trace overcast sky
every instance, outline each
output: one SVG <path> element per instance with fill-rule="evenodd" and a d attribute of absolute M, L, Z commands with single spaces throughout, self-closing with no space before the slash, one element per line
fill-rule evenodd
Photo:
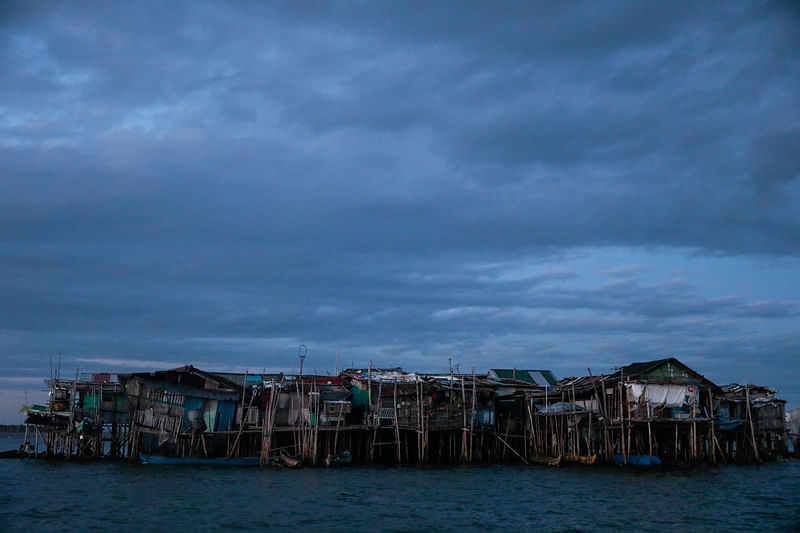
<path fill-rule="evenodd" d="M 720 385 L 734 381 L 774 386 L 793 408 L 800 406 L 800 17 L 796 4 L 764 2 L 230 2 L 19 2 L 0 3 L 0 422 L 18 423 L 24 396 L 39 402 L 50 359 L 62 360 L 62 373 L 166 369 L 188 363 L 210 370 L 298 370 L 298 344 L 309 346 L 304 371 L 333 372 L 338 351 L 343 365 L 396 365 L 423 371 L 445 371 L 450 357 L 464 371 L 503 367 L 551 369 L 560 377 L 610 371 L 616 365 L 675 356 Z"/>

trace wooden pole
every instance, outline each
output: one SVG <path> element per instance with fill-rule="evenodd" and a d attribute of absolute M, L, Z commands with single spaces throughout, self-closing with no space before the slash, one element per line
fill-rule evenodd
<path fill-rule="evenodd" d="M 372 400 L 371 383 L 372 361 L 373 360 L 370 360 L 368 372 L 368 408 L 367 412 L 368 416 L 371 412 L 372 408 Z"/>
<path fill-rule="evenodd" d="M 397 394 L 397 381 L 395 378 L 394 382 L 393 401 L 394 412 L 393 415 L 394 416 L 395 436 L 397 451 L 397 456 L 398 464 L 401 464 L 401 445 L 399 429 L 398 413 Z"/>
<path fill-rule="evenodd" d="M 692 396 L 692 428 L 691 432 L 692 440 L 691 450 L 693 462 L 697 460 L 697 446 L 696 413 L 696 403 L 697 387 L 695 386 Z"/>
<path fill-rule="evenodd" d="M 509 449 L 527 465 L 529 465 L 529 462 L 523 457 L 511 446 L 504 439 L 499 436 L 497 436 L 498 440 L 503 444 Z"/>
<path fill-rule="evenodd" d="M 75 403 L 77 399 L 77 385 L 79 370 L 76 368 L 75 374 L 75 378 L 73 382 L 72 393 L 70 397 L 70 410 L 68 434 L 67 440 L 68 444 L 66 454 L 68 460 L 72 454 L 74 434 L 74 413 Z"/>
<path fill-rule="evenodd" d="M 623 372 L 620 368 L 620 382 L 619 386 L 620 402 L 620 424 L 621 446 L 622 463 L 627 465 L 624 421 L 624 412 L 623 395 L 624 389 Z"/>
<path fill-rule="evenodd" d="M 463 374 L 461 374 L 459 368 L 459 375 L 461 383 L 462 401 L 463 422 L 462 427 L 462 440 L 461 461 L 465 463 L 468 459 L 467 438 L 467 416 L 466 407 L 465 386 Z"/>
<path fill-rule="evenodd" d="M 421 383 L 418 379 L 415 383 L 415 387 L 417 412 L 417 459 L 420 464 L 423 462 L 422 455 L 422 439 L 423 435 L 422 404 Z"/>
<path fill-rule="evenodd" d="M 469 461 L 472 462 L 474 458 L 473 454 L 474 448 L 474 429 L 476 413 L 476 391 L 477 393 L 476 384 L 475 370 L 473 366 L 472 371 L 472 399 L 470 427 L 470 438 L 469 457 Z"/>
<path fill-rule="evenodd" d="M 756 460 L 760 463 L 763 463 L 759 456 L 757 444 L 755 436 L 754 427 L 750 406 L 749 391 L 749 386 L 745 383 L 746 396 L 747 408 L 747 412 L 751 433 L 752 443 Z"/>
<path fill-rule="evenodd" d="M 528 447 L 528 457 L 532 453 L 536 454 L 534 450 L 535 446 L 536 432 L 534 425 L 534 420 L 532 412 L 533 410 L 533 399 L 526 396 L 525 402 L 528 414 L 530 429 L 531 432 L 530 437 L 530 443 Z"/>
<path fill-rule="evenodd" d="M 626 442 L 627 446 L 627 456 L 629 459 L 630 455 L 631 441 L 631 428 L 632 424 L 631 422 L 630 403 L 627 396 L 627 389 L 625 392 L 625 405 L 627 409 L 627 438 Z"/>
<path fill-rule="evenodd" d="M 234 442 L 229 451 L 228 457 L 230 457 L 234 454 L 238 456 L 238 448 L 241 436 L 244 429 L 245 425 L 246 412 L 244 406 L 244 400 L 242 406 L 242 410 L 240 426 L 236 436 Z M 250 400 L 247 407 L 248 412 L 253 402 L 256 395 L 251 393 Z M 246 380 L 246 373 L 245 378 Z M 243 394 L 244 397 L 244 391 Z"/>
<path fill-rule="evenodd" d="M 337 424 L 334 441 L 333 452 L 334 455 L 338 453 L 337 449 L 338 441 L 338 435 L 340 427 L 344 404 L 342 403 L 340 406 L 339 413 L 337 419 Z M 338 367 L 338 361 L 337 364 Z M 338 358 L 338 353 L 337 356 Z"/>
<path fill-rule="evenodd" d="M 547 455 L 552 455 L 550 447 L 549 420 L 549 416 L 546 415 L 545 418 L 544 431 L 544 435 L 543 452 Z M 548 389 L 546 386 L 545 391 L 545 412 L 548 413 L 549 411 L 549 406 Z"/>
<path fill-rule="evenodd" d="M 721 447 L 720 446 L 718 441 L 715 436 L 714 436 L 713 440 L 716 447 L 720 453 L 720 455 L 724 463 L 727 465 L 727 461 L 725 457 L 725 455 Z"/>
<path fill-rule="evenodd" d="M 709 411 L 710 421 L 711 431 L 710 429 L 711 437 L 711 448 L 712 462 L 715 466 L 717 464 L 716 455 L 716 449 L 714 445 L 716 439 L 715 435 L 714 412 L 713 405 L 712 392 L 710 388 L 708 394 L 709 400 Z"/>
<path fill-rule="evenodd" d="M 247 386 L 247 381 L 248 373 L 246 369 L 244 376 L 244 380 L 242 386 L 242 399 L 241 403 L 240 422 L 240 426 L 244 426 L 245 412 L 245 397 Z"/>
<path fill-rule="evenodd" d="M 372 441 L 370 447 L 370 460 L 372 461 L 374 457 L 375 442 L 377 437 L 378 431 L 380 424 L 380 409 L 381 401 L 382 381 L 379 381 L 378 396 L 378 402 L 377 407 L 375 411 L 375 416 L 370 417 L 370 422 L 374 425 L 374 429 Z M 372 410 L 372 406 L 370 404 L 370 410 Z"/>
<path fill-rule="evenodd" d="M 602 393 L 602 402 L 597 390 L 596 382 L 593 379 L 592 383 L 597 405 L 599 411 L 600 409 L 603 420 L 604 441 L 603 444 L 605 455 L 607 460 L 611 461 L 610 439 L 608 433 L 608 420 L 605 398 L 605 394 L 604 379 L 601 379 Z M 593 377 L 590 369 L 586 367 L 590 377 Z"/>
<path fill-rule="evenodd" d="M 566 421 L 567 415 L 563 414 L 562 410 L 562 414 L 558 416 L 559 429 L 558 434 L 558 443 L 559 455 L 564 455 L 566 450 L 565 435 L 564 436 L 565 431 Z M 565 402 L 565 394 L 562 389 L 561 396 L 561 403 L 562 409 Z"/>
<path fill-rule="evenodd" d="M 422 410 L 423 419 L 422 417 L 423 425 L 423 457 L 427 463 L 429 449 L 429 438 L 430 434 L 429 427 L 430 422 L 429 420 L 427 411 L 425 409 L 426 401 L 424 388 L 424 384 L 422 382 L 420 385 L 422 400 L 423 412 Z"/>
<path fill-rule="evenodd" d="M 315 419 L 314 429 L 313 454 L 314 452 L 313 461 L 316 465 L 319 459 L 318 446 L 318 440 L 321 415 L 321 409 L 320 411 L 321 404 L 320 400 L 321 398 L 320 394 L 318 390 L 315 390 L 316 394 L 314 397 L 316 414 Z M 315 389 L 316 389 L 316 385 L 314 385 Z"/>
<path fill-rule="evenodd" d="M 578 418 L 576 406 L 576 400 L 574 382 L 573 380 L 571 389 L 572 397 L 573 424 L 574 438 L 574 443 L 575 445 L 574 452 L 578 457 L 580 454 L 580 448 L 578 428 Z"/>

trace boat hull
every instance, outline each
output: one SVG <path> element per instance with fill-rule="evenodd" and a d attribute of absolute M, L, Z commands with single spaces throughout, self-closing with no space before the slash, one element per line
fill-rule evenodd
<path fill-rule="evenodd" d="M 627 457 L 627 461 L 623 461 L 623 456 L 620 454 L 615 454 L 614 459 L 617 464 L 626 464 L 634 466 L 643 466 L 647 467 L 652 466 L 661 466 L 662 464 L 660 457 L 653 455 L 654 456 L 644 455 L 631 455 Z"/>
<path fill-rule="evenodd" d="M 348 451 L 342 452 L 344 453 L 333 455 L 327 456 L 325 459 L 325 466 L 330 467 L 341 467 L 349 465 L 352 463 L 352 454 Z"/>
<path fill-rule="evenodd" d="M 172 465 L 198 465 L 221 466 L 259 466 L 260 462 L 260 457 L 215 458 L 187 457 L 167 457 L 163 456 L 142 454 L 140 452 L 139 458 L 142 463 L 147 464 Z"/>

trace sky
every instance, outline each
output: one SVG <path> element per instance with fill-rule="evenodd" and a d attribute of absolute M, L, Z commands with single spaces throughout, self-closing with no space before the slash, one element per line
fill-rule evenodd
<path fill-rule="evenodd" d="M 1 2 L 0 7 L 0 423 L 21 423 L 21 404 L 46 400 L 43 381 L 60 360 L 62 377 L 81 372 L 162 370 L 188 364 L 216 371 L 297 371 L 299 344 L 309 348 L 303 371 L 333 374 L 338 353 L 342 366 L 396 366 L 428 372 L 447 371 L 450 361 L 466 372 L 502 368 L 551 369 L 560 377 L 602 373 L 632 362 L 676 357 L 717 384 L 750 382 L 777 388 L 788 409 L 800 406 L 800 9 L 792 2 L 208 2 Z"/>

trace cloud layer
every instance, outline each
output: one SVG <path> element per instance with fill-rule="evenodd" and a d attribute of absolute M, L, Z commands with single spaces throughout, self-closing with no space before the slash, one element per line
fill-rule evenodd
<path fill-rule="evenodd" d="M 790 4 L 548 3 L 285 4 L 229 3 L 37 5 L 12 1 L 0 7 L 0 372 L 0 390 L 18 391 L 24 379 L 48 375 L 48 355 L 61 353 L 73 367 L 128 361 L 131 369 L 148 362 L 292 369 L 299 342 L 319 353 L 319 370 L 331 368 L 338 350 L 343 360 L 442 369 L 449 357 L 481 370 L 496 364 L 554 368 L 562 374 L 676 354 L 716 381 L 749 379 L 780 387 L 790 402 L 800 402 L 800 388 L 783 376 L 798 369 L 800 293 L 796 279 L 800 240 L 800 19 Z"/>

